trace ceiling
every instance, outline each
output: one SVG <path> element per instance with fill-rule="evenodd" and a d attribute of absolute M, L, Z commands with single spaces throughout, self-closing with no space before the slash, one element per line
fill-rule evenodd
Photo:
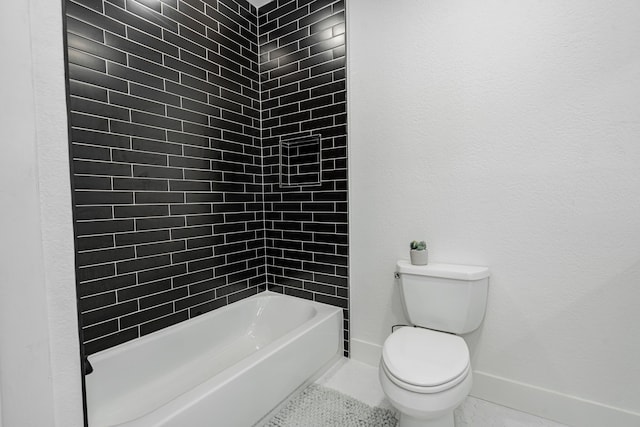
<path fill-rule="evenodd" d="M 255 6 L 257 8 L 259 8 L 264 5 L 274 0 L 248 0 L 248 2 Z"/>

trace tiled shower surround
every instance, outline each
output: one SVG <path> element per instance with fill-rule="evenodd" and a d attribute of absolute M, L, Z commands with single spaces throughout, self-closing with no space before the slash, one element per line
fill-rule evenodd
<path fill-rule="evenodd" d="M 289 0 L 270 3 L 259 10 L 243 0 L 70 0 L 66 1 L 72 163 L 78 287 L 85 353 L 89 354 L 138 337 L 268 289 L 343 307 L 345 316 L 345 348 L 348 353 L 347 206 L 345 48 L 344 2 L 327 0 Z M 314 166 L 296 157 L 296 174 L 315 167 L 315 183 L 302 179 L 303 185 L 280 185 L 280 144 L 309 137 L 320 143 Z"/>
<path fill-rule="evenodd" d="M 344 308 L 345 329 L 345 349 L 348 349 L 348 265 L 347 156 L 344 1 L 300 1 L 271 2 L 260 9 L 259 24 L 262 121 L 262 138 L 264 165 L 267 272 L 270 289 L 276 290 Z M 320 185 L 284 187 L 280 185 L 281 161 L 280 142 L 308 140 L 314 135 L 320 138 Z"/>

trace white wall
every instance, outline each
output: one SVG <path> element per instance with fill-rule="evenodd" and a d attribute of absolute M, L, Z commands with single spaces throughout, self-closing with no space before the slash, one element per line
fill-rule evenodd
<path fill-rule="evenodd" d="M 2 3 L 0 7 L 0 45 L 4 59 L 2 67 L 2 99 L 0 103 L 1 135 L 3 150 L 0 163 L 0 223 L 2 228 L 0 282 L 0 396 L 2 403 L 1 424 L 6 427 L 82 426 L 82 405 L 73 259 L 73 245 L 64 87 L 61 1 L 32 0 Z"/>
<path fill-rule="evenodd" d="M 473 354 L 477 395 L 573 423 L 584 422 L 576 414 L 560 414 L 510 399 L 511 392 L 541 391 L 548 398 L 568 399 L 621 414 L 625 422 L 640 420 L 640 203 L 640 1 L 568 1 L 381 1 L 349 0 L 351 291 L 353 357 L 373 361 L 367 352 L 382 344 L 392 324 L 405 322 L 392 275 L 396 258 L 407 258 L 409 240 L 427 239 L 432 261 L 489 265 L 492 272 L 486 318 L 482 329 L 468 338 Z"/>

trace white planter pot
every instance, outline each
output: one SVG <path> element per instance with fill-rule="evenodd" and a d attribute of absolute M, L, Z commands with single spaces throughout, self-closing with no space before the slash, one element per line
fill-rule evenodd
<path fill-rule="evenodd" d="M 428 250 L 424 249 L 426 250 L 410 250 L 410 252 L 411 264 L 416 265 L 427 265 L 428 263 Z"/>

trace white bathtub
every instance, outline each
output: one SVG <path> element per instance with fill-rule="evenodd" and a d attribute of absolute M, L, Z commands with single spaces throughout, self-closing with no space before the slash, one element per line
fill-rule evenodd
<path fill-rule="evenodd" d="M 300 386 L 342 356 L 342 309 L 270 292 L 264 292 L 141 338 L 89 356 L 94 371 L 86 377 L 87 410 L 89 427 L 123 426 L 130 427 L 176 427 L 253 426 Z"/>

